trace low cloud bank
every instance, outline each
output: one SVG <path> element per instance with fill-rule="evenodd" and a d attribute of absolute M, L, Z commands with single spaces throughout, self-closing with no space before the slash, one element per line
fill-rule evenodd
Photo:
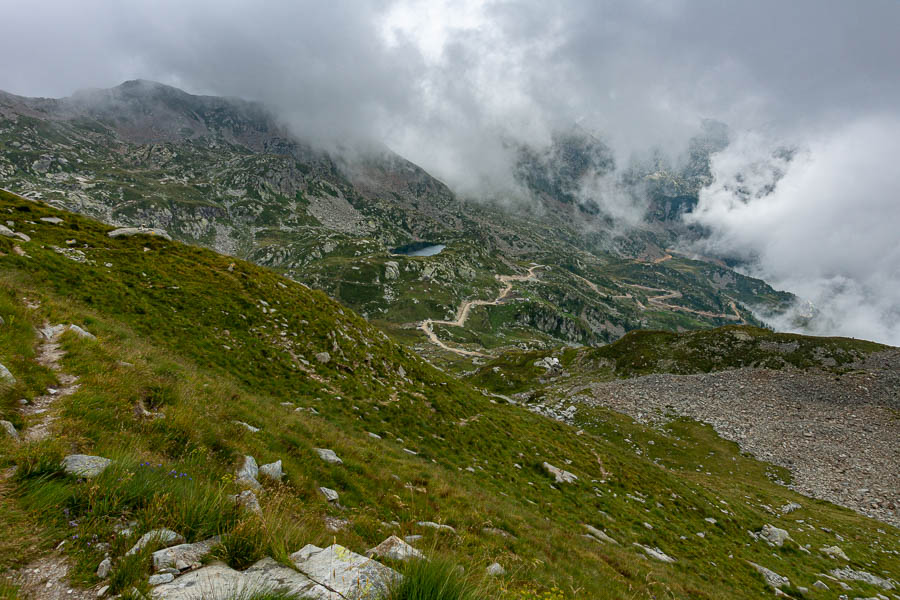
<path fill-rule="evenodd" d="M 712 166 L 715 182 L 701 191 L 699 204 L 687 220 L 707 227 L 710 234 L 695 247 L 702 252 L 743 260 L 748 272 L 813 304 L 818 314 L 805 326 L 798 326 L 797 313 L 808 313 L 809 305 L 799 305 L 794 312 L 769 321 L 779 329 L 863 338 L 900 346 L 900 191 L 897 174 L 897 161 L 900 156 L 900 119 L 894 116 L 879 116 L 857 120 L 837 130 L 812 136 L 799 147 L 778 144 L 757 134 L 743 134 L 714 158 Z"/>

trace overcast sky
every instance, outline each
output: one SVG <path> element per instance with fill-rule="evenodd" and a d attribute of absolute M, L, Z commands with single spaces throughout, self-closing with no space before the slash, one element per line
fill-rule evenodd
<path fill-rule="evenodd" d="M 3 0 L 4 52 L 0 54 L 0 89 L 24 95 L 63 96 L 84 87 L 109 87 L 132 78 L 154 79 L 194 92 L 238 96 L 267 102 L 306 135 L 342 140 L 351 136 L 378 139 L 436 174 L 462 193 L 476 194 L 509 178 L 509 158 L 499 143 L 505 136 L 538 143 L 547 140 L 552 130 L 576 123 L 603 134 L 621 160 L 653 145 L 677 154 L 704 117 L 728 122 L 736 141 L 716 160 L 717 183 L 704 191 L 696 218 L 714 231 L 705 249 L 755 258 L 754 271 L 835 311 L 827 330 L 900 343 L 900 274 L 897 270 L 900 220 L 900 179 L 896 165 L 900 135 L 900 3 L 896 0 L 659 1 L 351 0 L 312 2 L 297 0 L 130 0 L 46 0 L 39 5 Z M 772 148 L 786 144 L 802 149 L 774 191 L 739 200 L 733 192 L 736 174 L 755 169 L 764 177 Z M 862 325 L 845 312 L 854 305 L 867 315 Z"/>

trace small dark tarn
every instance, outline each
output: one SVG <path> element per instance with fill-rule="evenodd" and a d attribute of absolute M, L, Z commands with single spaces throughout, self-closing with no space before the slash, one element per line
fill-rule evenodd
<path fill-rule="evenodd" d="M 415 242 L 396 248 L 390 250 L 391 254 L 399 254 L 409 256 L 432 256 L 441 252 L 447 246 L 443 244 L 436 244 L 432 242 Z"/>

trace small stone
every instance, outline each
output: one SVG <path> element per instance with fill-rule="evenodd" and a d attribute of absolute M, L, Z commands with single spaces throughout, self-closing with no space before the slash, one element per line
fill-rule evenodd
<path fill-rule="evenodd" d="M 506 573 L 505 569 L 499 563 L 495 562 L 486 568 L 486 573 L 490 576 L 501 576 Z"/>
<path fill-rule="evenodd" d="M 618 545 L 618 542 L 603 531 L 599 529 L 588 524 L 585 524 L 585 527 L 589 533 L 589 535 L 599 541 L 610 543 Z"/>
<path fill-rule="evenodd" d="M 786 585 L 790 585 L 790 580 L 786 577 L 782 576 L 767 568 L 752 562 L 748 561 L 751 566 L 761 574 L 762 574 L 767 584 L 776 589 Z"/>
<path fill-rule="evenodd" d="M 327 352 L 320 352 L 315 354 L 315 358 L 319 363 L 323 364 L 327 364 L 331 359 L 331 355 Z"/>
<path fill-rule="evenodd" d="M 148 578 L 148 584 L 151 586 L 156 586 L 172 582 L 175 578 L 172 573 L 161 573 L 159 574 L 153 575 Z"/>
<path fill-rule="evenodd" d="M 330 449 L 315 448 L 313 449 L 322 460 L 328 463 L 333 464 L 343 464 L 343 461 L 338 457 L 334 451 Z"/>
<path fill-rule="evenodd" d="M 228 497 L 233 501 L 247 510 L 258 515 L 262 515 L 262 510 L 257 498 L 253 491 L 248 489 L 249 490 L 244 490 L 238 494 Z"/>
<path fill-rule="evenodd" d="M 376 439 L 382 439 L 381 436 L 372 432 L 368 432 L 368 435 L 373 438 Z"/>
<path fill-rule="evenodd" d="M 246 455 L 242 464 L 242 466 L 237 470 L 235 480 L 237 484 L 254 488 L 260 488 L 261 486 L 257 480 L 259 469 L 255 460 L 252 456 Z"/>
<path fill-rule="evenodd" d="M 820 580 L 815 581 L 812 586 L 813 587 L 824 591 L 828 591 L 830 589 L 825 583 Z"/>
<path fill-rule="evenodd" d="M 80 337 L 93 340 L 97 338 L 93 335 L 79 326 L 74 324 L 70 324 L 67 328 L 70 332 L 71 331 Z"/>
<path fill-rule="evenodd" d="M 416 534 L 411 534 L 413 535 L 408 535 L 404 537 L 404 540 L 408 543 L 413 543 L 421 540 L 424 536 Z"/>
<path fill-rule="evenodd" d="M 179 572 L 190 568 L 202 560 L 221 539 L 217 536 L 206 540 L 191 544 L 180 544 L 154 552 L 152 556 L 153 567 L 156 572 Z"/>
<path fill-rule="evenodd" d="M 381 543 L 366 552 L 366 556 L 385 558 L 393 560 L 404 561 L 411 559 L 425 559 L 424 554 L 401 539 L 396 536 L 392 535 Z"/>
<path fill-rule="evenodd" d="M 56 225 L 62 224 L 64 222 L 61 218 L 55 217 L 42 217 L 41 216 L 40 221 Z"/>
<path fill-rule="evenodd" d="M 821 552 L 832 558 L 836 559 L 840 559 L 844 561 L 849 562 L 850 560 L 845 553 L 840 547 L 836 546 L 830 546 L 826 547 L 822 547 Z"/>
<path fill-rule="evenodd" d="M 260 429 L 245 422 L 236 420 L 234 423 L 240 425 L 252 433 L 255 433 L 260 431 Z"/>
<path fill-rule="evenodd" d="M 96 596 L 97 598 L 101 598 L 106 595 L 107 592 L 109 591 L 110 587 L 109 585 L 104 585 L 97 590 Z"/>
<path fill-rule="evenodd" d="M 282 480 L 283 476 L 282 462 L 280 459 L 275 462 L 263 465 L 259 467 L 259 473 L 274 481 L 279 482 Z"/>
<path fill-rule="evenodd" d="M 325 497 L 328 502 L 337 502 L 339 498 L 338 494 L 335 490 L 328 488 L 324 487 L 320 487 L 319 490 Z"/>
<path fill-rule="evenodd" d="M 65 456 L 61 464 L 62 467 L 67 474 L 88 479 L 98 476 L 113 462 L 109 459 L 97 456 L 77 454 Z"/>
<path fill-rule="evenodd" d="M 666 554 L 658 548 L 650 547 L 642 545 L 638 543 L 634 543 L 634 545 L 640 548 L 650 557 L 660 561 L 668 563 L 673 563 L 677 560 Z"/>
<path fill-rule="evenodd" d="M 421 527 L 425 527 L 435 529 L 441 531 L 449 531 L 456 534 L 456 530 L 451 526 L 445 524 L 441 524 L 431 521 L 420 521 L 416 524 Z"/>
<path fill-rule="evenodd" d="M 107 556 L 97 567 L 96 574 L 99 579 L 106 579 L 111 571 L 112 563 L 111 559 Z"/>

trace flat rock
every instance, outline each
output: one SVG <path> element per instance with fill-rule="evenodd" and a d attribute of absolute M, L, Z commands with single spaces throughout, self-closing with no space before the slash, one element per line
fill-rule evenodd
<path fill-rule="evenodd" d="M 282 462 L 280 459 L 274 462 L 266 464 L 259 467 L 259 473 L 274 481 L 279 482 L 282 480 L 283 476 Z"/>
<path fill-rule="evenodd" d="M 246 422 L 237 420 L 238 421 L 234 421 L 234 423 L 240 425 L 252 433 L 256 433 L 260 431 L 261 430 L 257 427 L 253 426 Z"/>
<path fill-rule="evenodd" d="M 171 573 L 161 573 L 152 575 L 148 579 L 148 584 L 151 586 L 156 586 L 172 582 L 174 579 L 174 575 Z"/>
<path fill-rule="evenodd" d="M 871 585 L 878 586 L 886 590 L 893 590 L 896 586 L 895 582 L 872 574 L 864 571 L 857 571 L 849 567 L 843 567 L 845 568 L 835 569 L 829 573 L 837 579 L 845 580 L 860 581 Z"/>
<path fill-rule="evenodd" d="M 110 238 L 127 237 L 138 235 L 144 235 L 160 237 L 169 241 L 172 240 L 171 236 L 163 229 L 156 228 L 134 227 L 124 227 L 112 230 L 107 234 Z"/>
<path fill-rule="evenodd" d="M 58 225 L 64 223 L 63 219 L 56 217 L 42 217 L 41 216 L 40 221 L 52 224 Z"/>
<path fill-rule="evenodd" d="M 15 440 L 19 440 L 19 435 L 14 426 L 10 421 L 0 420 L 0 429 L 7 435 Z"/>
<path fill-rule="evenodd" d="M 80 337 L 87 339 L 97 339 L 94 335 L 77 325 L 73 324 L 69 324 L 67 327 L 67 330 L 71 331 Z"/>
<path fill-rule="evenodd" d="M 633 544 L 640 548 L 650 557 L 660 561 L 668 563 L 672 563 L 676 562 L 676 559 L 666 554 L 658 548 L 646 546 L 636 543 Z"/>
<path fill-rule="evenodd" d="M 73 454 L 65 457 L 62 461 L 61 466 L 67 474 L 90 479 L 99 476 L 112 462 L 111 460 L 103 457 L 79 454 Z"/>
<path fill-rule="evenodd" d="M 343 464 L 343 461 L 338 457 L 334 451 L 330 449 L 314 448 L 314 451 L 318 454 L 319 458 L 328 463 L 333 464 Z"/>
<path fill-rule="evenodd" d="M 206 540 L 190 544 L 180 544 L 159 550 L 153 553 L 152 557 L 153 567 L 155 571 L 161 571 L 164 569 L 172 568 L 183 571 L 197 565 L 211 550 L 221 539 L 217 536 Z"/>
<path fill-rule="evenodd" d="M 126 554 L 126 556 L 136 554 L 152 543 L 158 544 L 164 547 L 169 547 L 178 544 L 184 544 L 185 538 L 176 532 L 168 529 L 154 529 L 144 534 Z"/>
<path fill-rule="evenodd" d="M 426 527 L 434 529 L 439 530 L 449 531 L 456 534 L 456 530 L 451 526 L 444 524 L 437 523 L 432 521 L 420 521 L 416 524 L 421 527 Z"/>
<path fill-rule="evenodd" d="M 249 597 L 258 592 L 280 592 L 311 600 L 341 600 L 337 595 L 298 572 L 278 563 L 273 558 L 265 557 L 243 572 L 237 571 L 221 563 L 216 563 L 187 573 L 168 583 L 156 587 L 152 592 L 153 598 L 163 600 L 228 600 Z"/>
<path fill-rule="evenodd" d="M 542 465 L 545 470 L 550 474 L 554 476 L 556 483 L 574 483 L 579 478 L 572 473 L 554 466 L 545 461 Z"/>
<path fill-rule="evenodd" d="M 12 385 L 16 383 L 16 379 L 8 369 L 8 368 L 1 364 L 0 365 L 0 382 L 6 383 Z"/>
<path fill-rule="evenodd" d="M 366 556 L 386 558 L 399 561 L 405 561 L 411 559 L 424 559 L 425 555 L 421 552 L 396 536 L 392 535 L 379 544 L 366 552 Z"/>
<path fill-rule="evenodd" d="M 781 586 L 790 585 L 790 580 L 786 577 L 782 576 L 767 568 L 752 562 L 748 561 L 749 564 L 763 576 L 767 584 L 778 590 Z"/>
<path fill-rule="evenodd" d="M 322 550 L 310 545 L 291 556 L 298 569 L 312 580 L 347 599 L 377 598 L 385 596 L 390 585 L 401 577 L 397 572 L 375 561 L 355 553 L 340 545 L 334 544 Z"/>
<path fill-rule="evenodd" d="M 588 524 L 584 525 L 590 536 L 600 541 L 614 544 L 618 546 L 618 542 L 603 531 L 599 529 Z"/>

